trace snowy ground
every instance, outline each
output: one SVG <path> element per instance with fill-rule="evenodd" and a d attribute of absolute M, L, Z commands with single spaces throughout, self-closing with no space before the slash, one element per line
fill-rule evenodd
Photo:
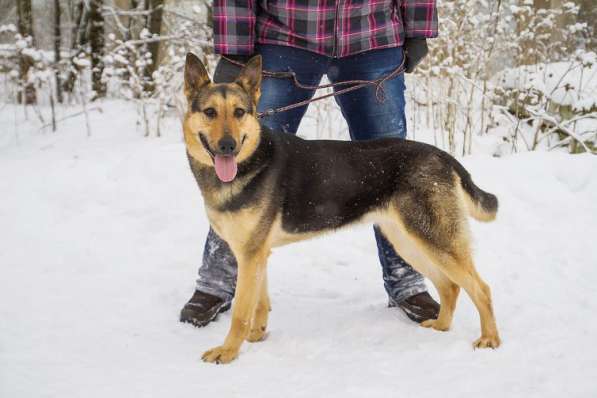
<path fill-rule="evenodd" d="M 201 352 L 222 342 L 230 321 L 229 312 L 203 330 L 177 322 L 179 310 L 191 294 L 207 228 L 200 195 L 188 168 L 176 121 L 164 138 L 143 138 L 127 115 L 130 109 L 120 106 L 107 106 L 103 114 L 92 112 L 94 131 L 88 139 L 80 118 L 64 122 L 58 134 L 20 131 L 17 145 L 12 110 L 5 108 L 0 117 L 0 397 L 367 397 L 468 397 L 596 397 L 597 352 L 596 337 L 597 229 L 597 157 L 556 153 L 530 153 L 498 159 L 483 155 L 463 159 L 479 185 L 499 196 L 501 207 L 497 222 L 490 224 L 473 223 L 478 270 L 491 286 L 503 345 L 499 350 L 472 350 L 471 343 L 479 334 L 478 316 L 467 296 L 461 295 L 452 332 L 441 333 L 418 327 L 395 309 L 387 308 L 371 230 L 365 227 L 276 250 L 270 262 L 270 291 L 273 308 L 267 341 L 243 346 L 239 360 L 225 367 L 200 362 Z"/>

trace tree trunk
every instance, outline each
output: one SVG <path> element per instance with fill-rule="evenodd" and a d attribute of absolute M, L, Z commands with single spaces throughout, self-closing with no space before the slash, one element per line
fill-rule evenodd
<path fill-rule="evenodd" d="M 147 28 L 152 35 L 159 35 L 161 34 L 164 0 L 146 0 L 146 4 L 150 4 L 150 9 L 153 11 L 147 20 Z M 153 72 L 157 69 L 159 62 L 159 51 L 160 43 L 156 41 L 148 44 L 148 49 L 151 54 L 151 59 L 152 63 L 145 68 L 145 75 L 147 80 L 146 91 L 153 92 L 155 88 L 152 76 Z"/>
<path fill-rule="evenodd" d="M 127 24 L 128 32 L 127 30 L 128 37 L 125 39 L 128 40 L 132 37 L 132 30 L 134 18 L 133 19 L 132 17 L 128 19 L 128 26 Z M 130 5 L 130 10 L 137 10 L 138 6 L 139 8 L 138 0 L 131 0 Z"/>
<path fill-rule="evenodd" d="M 54 29 L 54 36 L 55 68 L 55 73 L 56 93 L 58 102 L 61 103 L 63 102 L 62 88 L 62 84 L 60 75 L 61 49 L 61 13 L 60 2 L 59 0 L 55 0 L 54 3 L 55 20 Z"/>
<path fill-rule="evenodd" d="M 556 26 L 553 30 L 553 39 L 559 41 L 563 41 L 564 37 L 564 33 L 563 31 L 566 26 L 569 22 L 565 15 L 559 15 L 556 19 Z M 551 0 L 550 5 L 550 9 L 556 9 L 562 10 L 564 1 L 560 0 Z"/>
<path fill-rule="evenodd" d="M 72 16 L 74 14 L 75 22 L 72 27 L 71 34 L 71 50 L 70 54 L 71 62 L 70 68 L 67 77 L 64 82 L 63 87 L 66 92 L 71 93 L 73 92 L 75 83 L 77 78 L 76 70 L 78 68 L 74 61 L 83 50 L 84 45 L 87 43 L 87 34 L 86 34 L 88 22 L 88 12 L 86 12 L 83 1 L 77 0 L 72 12 Z"/>
<path fill-rule="evenodd" d="M 103 62 L 105 38 L 104 37 L 104 19 L 102 14 L 103 0 L 90 0 L 89 7 L 89 40 L 91 52 L 92 80 L 92 88 L 95 93 L 93 100 L 94 99 L 105 97 L 106 93 L 106 84 L 102 82 L 102 77 L 104 66 Z"/>
<path fill-rule="evenodd" d="M 589 33 L 585 43 L 588 50 L 597 52 L 597 8 L 595 5 L 595 0 L 581 0 L 579 1 L 581 8 L 578 17 L 579 21 L 587 23 L 589 29 Z"/>
<path fill-rule="evenodd" d="M 134 18 L 134 17 L 126 15 L 118 15 L 117 17 L 122 25 L 125 29 L 125 32 L 121 32 L 121 29 L 116 29 L 115 33 L 117 37 L 125 41 L 131 38 L 130 32 L 131 22 Z M 118 10 L 133 10 L 136 8 L 136 4 L 134 7 L 135 0 L 113 0 L 112 2 L 115 9 Z"/>
<path fill-rule="evenodd" d="M 33 64 L 33 58 L 22 53 L 21 52 L 19 62 L 19 74 L 23 87 L 19 93 L 17 99 L 19 103 L 34 104 L 38 101 L 34 84 L 28 82 L 29 70 Z M 18 27 L 19 33 L 23 38 L 27 37 L 31 37 L 33 44 L 34 42 L 32 10 L 31 0 L 17 0 Z"/>
<path fill-rule="evenodd" d="M 149 22 L 149 30 L 151 34 L 160 35 L 161 31 L 163 14 L 163 10 L 164 0 L 151 0 L 151 7 L 153 11 L 150 17 Z M 149 68 L 150 75 L 157 68 L 159 61 L 159 42 L 149 43 L 149 50 L 151 54 L 152 60 L 152 64 Z"/>

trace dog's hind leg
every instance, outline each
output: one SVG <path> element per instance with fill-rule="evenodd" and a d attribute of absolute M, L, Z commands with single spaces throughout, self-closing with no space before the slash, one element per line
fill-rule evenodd
<path fill-rule="evenodd" d="M 269 246 L 264 245 L 253 252 L 249 254 L 234 249 L 234 245 L 230 245 L 237 258 L 238 264 L 238 268 L 237 285 L 234 300 L 231 325 L 227 336 L 223 344 L 208 351 L 203 354 L 202 359 L 207 362 L 222 363 L 228 363 L 235 359 L 238 355 L 240 347 L 244 341 L 249 335 L 251 324 L 260 295 L 261 286 L 265 273 L 266 262 L 270 252 Z"/>
<path fill-rule="evenodd" d="M 406 233 L 400 230 L 400 227 L 393 223 L 386 223 L 380 226 L 384 234 L 392 244 L 397 252 L 410 264 L 417 270 L 431 280 L 439 294 L 440 298 L 440 310 L 437 319 L 432 319 L 421 322 L 421 326 L 428 327 L 441 331 L 446 331 L 450 328 L 456 304 L 460 289 L 458 285 L 451 280 L 435 265 L 430 257 L 426 255 L 425 251 L 418 249 L 414 240 Z"/>
<path fill-rule="evenodd" d="M 430 319 L 422 322 L 421 326 L 435 329 L 441 331 L 446 331 L 450 329 L 455 309 L 458 296 L 461 288 L 442 273 L 444 272 L 435 272 L 430 278 L 436 288 L 440 297 L 440 310 L 437 319 Z"/>
<path fill-rule="evenodd" d="M 253 342 L 264 341 L 267 336 L 266 332 L 268 320 L 269 312 L 271 309 L 268 292 L 266 268 L 264 271 L 264 275 L 261 284 L 260 293 L 251 324 L 251 328 L 246 341 Z"/>
<path fill-rule="evenodd" d="M 501 343 L 498 332 L 494 315 L 490 288 L 480 277 L 475 268 L 470 251 L 462 251 L 455 255 L 444 254 L 437 256 L 438 263 L 441 263 L 441 268 L 447 276 L 465 290 L 475 305 L 480 315 L 481 331 L 481 337 L 473 343 L 475 348 L 497 348 Z"/>
<path fill-rule="evenodd" d="M 463 288 L 471 298 L 480 315 L 482 336 L 474 342 L 474 347 L 479 348 L 491 347 L 496 348 L 501 345 L 493 312 L 490 288 L 481 279 L 475 269 L 470 251 L 466 233 L 457 234 L 459 239 L 453 239 L 448 247 L 433 244 L 433 239 L 423 238 L 407 230 L 400 219 L 397 223 L 386 223 L 382 229 L 399 254 L 417 270 L 432 280 L 440 295 L 440 313 L 437 320 L 429 321 L 421 325 L 440 330 L 447 330 L 450 326 L 458 294 L 459 286 Z"/>

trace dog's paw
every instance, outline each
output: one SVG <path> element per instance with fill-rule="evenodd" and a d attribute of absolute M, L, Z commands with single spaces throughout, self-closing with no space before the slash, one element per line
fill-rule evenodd
<path fill-rule="evenodd" d="M 473 347 L 474 349 L 479 348 L 490 348 L 494 349 L 499 347 L 501 343 L 500 338 L 497 336 L 482 336 L 473 343 Z"/>
<path fill-rule="evenodd" d="M 246 340 L 253 343 L 255 342 L 259 342 L 263 341 L 267 338 L 268 334 L 266 331 L 266 327 L 265 326 L 255 329 L 251 329 L 249 334 Z"/>
<path fill-rule="evenodd" d="M 230 349 L 223 346 L 219 346 L 207 351 L 203 354 L 202 359 L 205 362 L 220 364 L 225 364 L 230 362 L 237 358 L 238 354 L 238 349 Z"/>
<path fill-rule="evenodd" d="M 437 319 L 429 319 L 431 320 L 426 320 L 420 323 L 421 326 L 427 328 L 432 328 L 439 331 L 447 331 L 449 330 L 449 326 L 439 322 L 438 321 Z"/>

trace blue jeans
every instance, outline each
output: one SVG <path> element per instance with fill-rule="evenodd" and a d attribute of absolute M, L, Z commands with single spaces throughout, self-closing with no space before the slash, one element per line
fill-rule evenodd
<path fill-rule="evenodd" d="M 403 52 L 401 47 L 370 51 L 343 58 L 331 58 L 296 48 L 273 45 L 261 45 L 255 50 L 263 57 L 263 69 L 270 71 L 294 71 L 299 81 L 306 85 L 317 85 L 325 73 L 331 82 L 354 80 L 374 80 L 391 72 L 402 62 Z M 380 102 L 376 99 L 374 87 L 367 87 L 335 97 L 349 128 L 351 140 L 365 140 L 386 137 L 404 138 L 406 134 L 405 101 L 404 96 L 404 76 L 401 75 L 384 83 L 385 101 Z M 205 246 L 202 265 L 197 282 L 197 290 L 217 296 L 227 301 L 232 301 L 236 283 L 237 263 L 227 244 L 210 229 Z M 398 302 L 426 290 L 423 276 L 417 272 L 399 256 L 378 228 L 374 227 L 379 257 L 383 272 L 384 286 L 391 301 Z M 262 93 L 258 107 L 259 111 L 289 105 L 313 97 L 314 91 L 297 88 L 290 79 L 264 78 L 261 88 Z M 304 106 L 263 118 L 261 123 L 275 131 L 281 130 L 295 134 L 308 106 Z"/>

